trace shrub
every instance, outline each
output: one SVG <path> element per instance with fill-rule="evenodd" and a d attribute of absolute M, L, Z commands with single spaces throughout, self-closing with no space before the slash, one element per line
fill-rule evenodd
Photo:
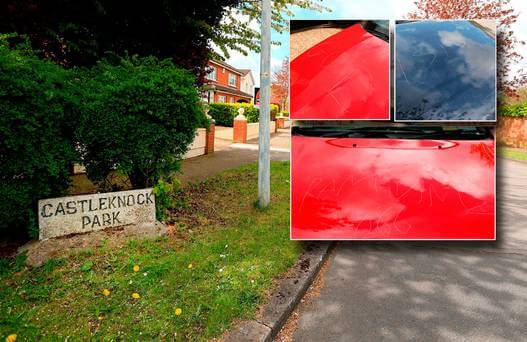
<path fill-rule="evenodd" d="M 285 110 L 281 112 L 282 116 L 287 117 L 289 117 L 289 111 L 285 111 Z"/>
<path fill-rule="evenodd" d="M 255 123 L 259 121 L 259 109 L 252 104 L 246 103 L 244 103 L 234 104 L 236 115 L 238 114 L 238 109 L 240 108 L 244 108 L 244 114 L 247 119 L 248 123 Z"/>
<path fill-rule="evenodd" d="M 236 103 L 232 104 L 228 103 L 210 103 L 209 106 L 209 115 L 215 120 L 217 125 L 221 126 L 232 127 L 234 118 L 238 115 L 238 108 L 244 108 L 244 115 L 247 119 L 248 123 L 254 123 L 259 121 L 259 109 L 252 104 L 246 103 Z"/>
<path fill-rule="evenodd" d="M 275 121 L 276 119 L 276 117 L 279 111 L 279 106 L 274 104 L 271 104 L 270 107 L 270 119 L 271 121 Z"/>
<path fill-rule="evenodd" d="M 499 108 L 499 114 L 503 116 L 522 117 L 523 117 L 527 116 L 527 104 L 516 104 L 514 105 L 504 106 Z"/>
<path fill-rule="evenodd" d="M 232 105 L 223 103 L 210 103 L 209 106 L 209 110 L 208 114 L 215 120 L 215 125 L 221 126 L 232 127 L 234 117 L 238 114 L 234 114 L 233 107 Z"/>
<path fill-rule="evenodd" d="M 69 93 L 71 78 L 68 72 L 52 62 L 39 60 L 25 45 L 16 49 L 10 49 L 5 42 L 6 36 L 0 36 L 0 195 L 0 233 L 16 235 L 27 232 L 32 238 L 38 235 L 36 214 L 37 199 L 59 196 L 69 185 L 69 170 L 72 162 L 78 160 L 73 133 L 76 122 L 74 116 L 73 95 Z"/>
<path fill-rule="evenodd" d="M 155 186 L 163 176 L 179 170 L 179 162 L 194 139 L 197 127 L 207 125 L 200 103 L 194 77 L 187 71 L 175 66 L 168 60 L 160 61 L 155 58 L 135 58 L 123 59 L 116 65 L 106 62 L 102 62 L 92 69 L 80 73 L 80 87 L 84 94 L 82 98 L 82 114 L 78 140 L 82 141 L 83 161 L 89 177 L 100 182 L 113 170 L 126 174 L 135 188 Z"/>

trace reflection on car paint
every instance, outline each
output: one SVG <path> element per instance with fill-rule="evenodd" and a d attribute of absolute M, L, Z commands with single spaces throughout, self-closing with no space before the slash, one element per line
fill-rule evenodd
<path fill-rule="evenodd" d="M 291 238 L 296 239 L 495 239 L 494 141 L 489 139 L 481 140 L 456 140 L 338 138 L 308 137 L 292 135 L 291 205 L 292 215 Z"/>
<path fill-rule="evenodd" d="M 496 39 L 475 22 L 464 20 L 452 21 L 422 21 L 396 24 L 395 55 L 396 83 L 396 120 L 496 120 L 496 101 L 495 97 L 496 87 Z"/>
<path fill-rule="evenodd" d="M 389 43 L 365 31 L 358 23 L 332 36 L 304 52 L 291 62 L 291 119 L 389 119 Z"/>

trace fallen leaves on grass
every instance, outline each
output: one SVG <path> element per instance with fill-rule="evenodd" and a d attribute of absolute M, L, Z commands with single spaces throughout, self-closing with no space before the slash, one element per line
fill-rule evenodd
<path fill-rule="evenodd" d="M 10 334 L 10 335 L 6 337 L 6 342 L 15 342 L 17 339 L 17 334 Z"/>

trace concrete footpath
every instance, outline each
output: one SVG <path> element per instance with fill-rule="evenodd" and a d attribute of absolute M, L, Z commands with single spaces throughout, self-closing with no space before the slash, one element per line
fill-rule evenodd
<path fill-rule="evenodd" d="M 392 243 L 344 242 L 337 245 L 328 262 L 327 270 L 322 276 L 323 287 L 317 297 L 300 307 L 297 328 L 293 335 L 295 341 L 520 341 L 527 341 L 527 163 L 498 158 L 498 241 L 489 243 L 473 242 L 428 243 L 424 242 Z"/>
<path fill-rule="evenodd" d="M 215 144 L 220 145 L 220 149 L 211 154 L 187 159 L 182 162 L 182 174 L 178 177 L 183 185 L 192 182 L 200 181 L 212 176 L 222 171 L 244 165 L 250 163 L 257 162 L 258 158 L 258 139 L 248 141 L 247 144 L 237 144 L 227 143 L 220 139 L 216 139 Z M 289 160 L 290 136 L 290 129 L 279 129 L 277 133 L 272 133 L 270 142 L 271 148 L 270 156 L 272 161 L 284 161 Z"/>

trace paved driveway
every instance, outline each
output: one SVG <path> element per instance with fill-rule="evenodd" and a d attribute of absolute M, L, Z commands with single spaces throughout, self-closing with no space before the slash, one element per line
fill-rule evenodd
<path fill-rule="evenodd" d="M 258 161 L 258 139 L 251 140 L 246 144 L 232 144 L 232 140 L 226 141 L 225 129 L 222 134 L 224 138 L 218 140 L 217 136 L 215 142 L 217 145 L 220 140 L 221 149 L 211 154 L 186 159 L 182 162 L 181 175 L 178 177 L 183 185 L 192 182 L 200 181 L 212 176 L 222 171 Z M 290 156 L 289 149 L 290 133 L 289 129 L 279 129 L 277 133 L 272 133 L 270 141 L 271 148 L 270 155 L 270 159 L 274 161 L 288 161 Z M 231 129 L 231 139 L 232 139 L 232 127 Z"/>
<path fill-rule="evenodd" d="M 406 243 L 340 243 L 335 249 L 324 277 L 324 286 L 321 291 L 311 302 L 301 307 L 298 325 L 294 338 L 298 341 L 399 341 L 403 340 L 424 341 L 527 341 L 527 164 L 509 160 L 499 159 L 498 164 L 498 241 L 494 243 L 426 243 L 422 242 Z"/>

